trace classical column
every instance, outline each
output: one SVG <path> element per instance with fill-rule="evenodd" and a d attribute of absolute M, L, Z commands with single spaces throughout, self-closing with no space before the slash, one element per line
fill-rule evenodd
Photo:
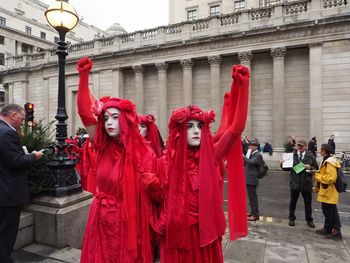
<path fill-rule="evenodd" d="M 309 104 L 310 124 L 309 137 L 317 136 L 318 141 L 323 142 L 323 136 L 322 109 L 323 105 L 322 100 L 323 91 L 322 60 L 322 43 L 316 43 L 314 44 L 310 44 L 309 57 L 309 63 L 310 85 Z"/>
<path fill-rule="evenodd" d="M 192 91 L 193 93 L 192 86 L 192 73 L 193 61 L 190 59 L 184 59 L 179 62 L 181 63 L 183 70 L 183 99 L 184 105 L 186 105 L 187 106 L 192 104 Z"/>
<path fill-rule="evenodd" d="M 11 104 L 9 103 L 14 103 L 14 93 L 13 91 L 14 87 L 14 83 L 9 83 L 8 88 L 8 103 Z"/>
<path fill-rule="evenodd" d="M 144 110 L 144 94 L 143 79 L 144 69 L 142 65 L 135 65 L 132 67 L 135 73 L 135 80 L 136 94 L 135 103 L 137 108 L 137 112 L 141 114 L 143 114 Z"/>
<path fill-rule="evenodd" d="M 248 112 L 247 119 L 245 127 L 244 136 L 245 134 L 248 138 L 252 138 L 253 136 L 252 126 L 251 101 L 252 96 L 251 83 L 251 78 L 250 80 L 249 91 L 249 95 Z M 251 73 L 251 62 L 253 58 L 253 53 L 250 51 L 246 51 L 238 53 L 238 58 L 240 63 L 248 68 Z"/>
<path fill-rule="evenodd" d="M 155 65 L 158 71 L 158 83 L 159 87 L 158 90 L 159 100 L 158 98 L 159 104 L 159 110 L 158 121 L 161 134 L 164 138 L 166 137 L 167 133 L 167 74 L 168 64 L 164 62 L 160 62 L 162 63 L 156 63 Z"/>
<path fill-rule="evenodd" d="M 214 130 L 216 130 L 220 124 L 222 107 L 221 103 L 220 80 L 220 65 L 222 61 L 222 59 L 220 55 L 215 55 L 217 56 L 209 56 L 208 59 L 210 65 L 211 73 L 210 72 L 211 80 L 210 92 L 211 98 L 211 105 L 210 105 L 214 110 L 216 114 L 216 121 L 213 126 Z"/>
<path fill-rule="evenodd" d="M 124 97 L 123 84 L 123 80 L 124 74 L 123 76 L 123 71 L 121 68 L 117 68 L 112 70 L 112 94 L 110 94 L 114 97 Z"/>
<path fill-rule="evenodd" d="M 44 113 L 45 118 L 44 121 L 47 125 L 49 122 L 49 98 L 50 100 L 49 93 L 49 79 L 48 77 L 44 77 L 43 80 L 43 93 L 44 97 L 43 106 L 43 110 L 45 114 Z"/>
<path fill-rule="evenodd" d="M 273 144 L 274 148 L 279 148 L 283 147 L 284 142 L 285 138 L 285 99 L 284 95 L 285 77 L 284 62 L 285 56 L 287 51 L 285 47 L 279 47 L 271 49 L 271 55 L 273 59 L 273 132 Z"/>
<path fill-rule="evenodd" d="M 99 99 L 100 97 L 100 72 L 98 71 L 94 71 L 93 74 L 93 93 L 94 97 Z"/>

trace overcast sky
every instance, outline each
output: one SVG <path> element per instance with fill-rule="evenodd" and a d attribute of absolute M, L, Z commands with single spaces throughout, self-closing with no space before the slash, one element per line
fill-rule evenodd
<path fill-rule="evenodd" d="M 129 32 L 146 29 L 168 24 L 168 0 L 69 0 L 69 2 L 76 10 L 80 18 L 83 17 L 83 21 L 87 23 L 95 26 L 103 30 L 105 30 L 114 23 L 118 23 L 122 26 Z M 52 3 L 55 0 L 40 0 L 48 4 Z"/>

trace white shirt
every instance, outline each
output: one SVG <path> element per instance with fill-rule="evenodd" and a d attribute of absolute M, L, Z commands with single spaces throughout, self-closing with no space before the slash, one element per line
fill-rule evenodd
<path fill-rule="evenodd" d="M 302 159 L 300 160 L 303 160 L 305 156 L 306 152 L 305 150 L 303 153 L 301 153 L 298 151 L 298 161 L 300 157 L 300 153 L 302 156 Z"/>

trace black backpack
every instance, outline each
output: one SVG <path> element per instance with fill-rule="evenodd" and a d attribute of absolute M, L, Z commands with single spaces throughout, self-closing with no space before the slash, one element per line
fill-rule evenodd
<path fill-rule="evenodd" d="M 338 193 L 346 192 L 347 184 L 345 181 L 345 176 L 341 168 L 337 168 L 337 178 L 335 184 L 334 184 L 336 189 Z"/>
<path fill-rule="evenodd" d="M 258 168 L 257 176 L 259 178 L 257 179 L 261 179 L 269 174 L 267 172 L 268 170 L 269 169 L 264 160 L 263 160 L 261 165 Z"/>

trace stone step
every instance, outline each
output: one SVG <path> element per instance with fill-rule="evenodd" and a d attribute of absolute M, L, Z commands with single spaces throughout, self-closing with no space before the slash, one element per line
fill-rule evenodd
<path fill-rule="evenodd" d="M 19 226 L 19 229 L 16 241 L 14 248 L 16 250 L 24 247 L 34 242 L 34 214 L 30 212 L 22 211 L 21 214 Z"/>

